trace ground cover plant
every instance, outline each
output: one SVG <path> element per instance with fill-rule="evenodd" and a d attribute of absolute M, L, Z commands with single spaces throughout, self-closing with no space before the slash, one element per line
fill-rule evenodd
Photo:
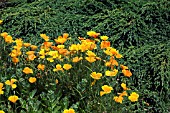
<path fill-rule="evenodd" d="M 49 0 L 26 0 L 22 2 L 16 0 L 10 0 L 7 4 L 3 4 L 0 13 L 1 24 L 0 27 L 1 36 L 0 41 L 0 74 L 1 90 L 0 101 L 1 103 L 0 108 L 6 112 L 59 112 L 75 112 L 86 113 L 107 112 L 105 113 L 124 112 L 146 112 L 157 113 L 161 112 L 165 113 L 169 112 L 169 101 L 170 94 L 169 90 L 170 80 L 170 68 L 169 60 L 170 62 L 169 21 L 169 15 L 170 11 L 168 7 L 170 4 L 168 0 L 151 0 L 147 1 L 133 0 L 128 1 L 120 0 L 113 1 L 111 0 L 76 0 Z"/>
<path fill-rule="evenodd" d="M 82 110 L 88 112 L 82 109 L 87 104 L 91 104 L 91 98 L 98 98 L 95 96 L 102 96 L 111 93 L 114 89 L 114 97 L 105 97 L 104 101 L 109 100 L 112 104 L 109 105 L 111 106 L 115 105 L 110 100 L 115 101 L 118 103 L 123 103 L 123 101 L 128 101 L 126 95 L 131 102 L 138 102 L 139 94 L 127 87 L 127 83 L 134 81 L 128 80 L 132 75 L 132 74 L 128 67 L 123 65 L 123 62 L 118 63 L 117 59 L 124 57 L 114 48 L 110 47 L 110 41 L 107 41 L 109 37 L 105 36 L 100 36 L 101 40 L 98 39 L 99 33 L 92 31 L 90 31 L 86 34 L 95 39 L 88 39 L 79 37 L 80 43 L 74 43 L 68 38 L 69 34 L 65 33 L 54 40 L 55 44 L 52 40 L 51 42 L 49 37 L 45 34 L 39 34 L 44 41 L 41 46 L 31 45 L 33 44 L 24 42 L 21 38 L 13 40 L 12 36 L 5 32 L 1 33 L 1 35 L 5 40 L 1 42 L 7 42 L 9 47 L 11 48 L 10 57 L 12 62 L 10 67 L 15 72 L 10 78 L 6 77 L 8 80 L 1 84 L 1 89 L 2 99 L 8 98 L 15 106 L 11 107 L 15 112 L 27 111 L 28 112 L 37 112 L 38 106 L 36 105 L 37 108 L 34 108 L 37 103 L 43 104 L 39 101 L 45 99 L 45 105 L 49 107 L 49 112 L 61 112 L 62 105 L 58 99 L 62 96 L 72 101 L 71 107 L 80 110 L 73 104 L 78 104 Z M 58 98 L 56 101 L 54 105 L 50 106 L 46 103 L 45 95 L 49 92 L 53 93 L 54 99 Z M 26 108 L 26 100 L 31 101 L 33 97 L 37 102 L 33 104 L 32 108 Z M 110 111 L 104 107 L 99 108 L 101 109 L 96 108 L 97 111 Z M 102 99 L 96 104 L 103 106 L 106 106 Z M 21 106 L 16 103 L 19 98 Z M 4 104 L 3 108 L 7 108 L 8 104 Z M 28 92 L 31 92 L 31 94 L 28 96 Z M 71 105 L 65 105 L 66 108 Z M 66 40 L 70 40 L 68 44 Z M 7 86 L 3 86 L 5 82 Z M 117 110 L 112 108 L 111 110 Z M 54 96 L 55 94 L 59 96 Z M 94 110 L 90 112 L 94 112 Z M 117 71 L 120 70 L 121 72 Z M 125 77 L 121 76 L 124 75 Z"/>

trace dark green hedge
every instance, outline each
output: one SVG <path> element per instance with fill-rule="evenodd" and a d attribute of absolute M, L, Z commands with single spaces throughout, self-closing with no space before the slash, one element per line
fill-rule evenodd
<path fill-rule="evenodd" d="M 133 75 L 135 75 L 132 78 L 133 83 L 129 83 L 134 85 L 134 89 L 136 88 L 140 91 L 143 96 L 143 99 L 150 104 L 150 108 L 147 110 L 150 112 L 158 113 L 162 112 L 165 113 L 169 112 L 166 110 L 169 109 L 168 105 L 170 98 L 170 88 L 169 90 L 170 84 L 170 48 L 170 44 L 169 42 L 165 42 L 163 43 L 159 43 L 159 45 L 146 45 L 139 48 L 134 48 L 136 47 L 129 48 L 125 54 L 125 57 L 127 64 L 131 65 Z M 168 108 L 164 107 L 166 106 L 166 103 Z"/>
<path fill-rule="evenodd" d="M 9 32 L 12 36 L 17 37 L 22 37 L 26 41 L 34 43 L 34 44 L 39 43 L 38 39 L 40 33 L 45 33 L 51 37 L 55 38 L 65 32 L 68 32 L 72 38 L 76 38 L 78 36 L 85 36 L 87 31 L 92 30 L 99 32 L 103 35 L 109 36 L 113 46 L 118 49 L 125 56 L 125 60 L 132 70 L 134 76 L 132 78 L 135 83 L 130 83 L 137 89 L 141 92 L 143 92 L 143 99 L 151 105 L 147 108 L 139 107 L 139 111 L 143 109 L 147 109 L 147 112 L 156 112 L 154 113 L 168 112 L 169 107 L 170 95 L 169 86 L 170 88 L 170 45 L 169 40 L 170 32 L 170 23 L 169 18 L 170 10 L 169 8 L 170 4 L 169 0 L 113 0 L 45 0 L 35 0 L 33 1 L 26 1 L 17 5 L 12 7 L 8 7 L 1 9 L 0 14 L 1 12 L 0 19 L 4 20 L 3 24 L 0 28 L 0 32 Z"/>
<path fill-rule="evenodd" d="M 37 36 L 41 33 L 46 33 L 54 38 L 56 36 L 64 32 L 68 32 L 74 36 L 77 36 L 85 34 L 85 32 L 91 29 L 103 33 L 101 34 L 106 34 L 116 41 L 116 46 L 120 45 L 126 47 L 130 45 L 140 46 L 149 43 L 153 44 L 161 42 L 168 41 L 169 29 L 169 19 L 168 21 L 170 11 L 168 9 L 169 4 L 168 0 L 156 1 L 149 1 L 131 0 L 128 2 L 125 0 L 118 0 L 114 2 L 111 0 L 83 0 L 85 1 L 77 0 L 78 1 L 72 0 L 57 0 L 59 1 L 53 0 L 48 1 L 46 0 L 36 1 L 31 3 L 27 3 L 21 4 L 15 7 L 10 7 L 5 10 L 1 11 L 1 18 L 4 19 L 3 30 L 1 31 L 7 31 L 14 34 L 17 37 L 30 37 Z"/>

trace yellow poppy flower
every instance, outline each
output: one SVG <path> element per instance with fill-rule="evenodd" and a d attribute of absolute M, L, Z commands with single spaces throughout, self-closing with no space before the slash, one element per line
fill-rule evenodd
<path fill-rule="evenodd" d="M 104 92 L 108 93 L 112 93 L 110 92 L 114 89 L 112 87 L 107 85 L 103 85 L 102 88 L 104 91 Z"/>
<path fill-rule="evenodd" d="M 45 49 L 41 49 L 39 52 L 40 58 L 44 59 L 46 54 L 45 51 Z"/>
<path fill-rule="evenodd" d="M 45 41 L 49 41 L 49 37 L 45 34 L 40 34 L 40 37 L 44 39 Z"/>
<path fill-rule="evenodd" d="M 27 51 L 26 54 L 29 55 L 34 54 L 36 52 L 34 51 Z"/>
<path fill-rule="evenodd" d="M 21 51 L 20 50 L 18 51 L 14 49 L 14 51 L 13 49 L 9 55 L 12 57 L 16 57 L 21 55 Z"/>
<path fill-rule="evenodd" d="M 107 94 L 112 93 L 110 92 L 114 89 L 112 87 L 107 85 L 103 85 L 102 88 L 103 91 L 100 91 L 100 96 L 104 96 L 102 95 Z"/>
<path fill-rule="evenodd" d="M 113 55 L 117 55 L 119 53 L 118 50 L 114 49 L 116 48 L 111 48 L 110 51 L 112 54 Z"/>
<path fill-rule="evenodd" d="M 16 79 L 10 79 L 12 80 L 8 80 L 4 83 L 7 85 L 10 85 L 14 90 L 17 86 L 17 85 L 13 83 L 17 81 Z"/>
<path fill-rule="evenodd" d="M 60 71 L 63 71 L 63 69 L 61 65 L 59 63 L 58 65 L 57 63 L 56 68 L 53 69 L 54 73 L 56 71 L 62 70 Z"/>
<path fill-rule="evenodd" d="M 124 96 L 128 96 L 127 92 L 125 91 L 121 92 L 123 93 L 118 93 L 118 95 L 123 97 Z"/>
<path fill-rule="evenodd" d="M 25 47 L 28 47 L 32 45 L 29 43 L 23 43 L 24 48 Z"/>
<path fill-rule="evenodd" d="M 125 83 L 121 83 L 121 88 L 122 86 L 123 90 L 128 90 L 128 88 L 127 88 Z"/>
<path fill-rule="evenodd" d="M 4 91 L 0 89 L 0 95 L 5 93 L 4 92 Z"/>
<path fill-rule="evenodd" d="M 11 96 L 7 99 L 10 101 L 14 103 L 17 103 L 15 102 L 19 99 L 18 96 L 14 95 L 12 96 Z"/>
<path fill-rule="evenodd" d="M 70 51 L 78 51 L 80 49 L 80 45 L 74 44 L 72 44 L 69 48 Z"/>
<path fill-rule="evenodd" d="M 54 62 L 54 60 L 52 56 L 51 58 L 47 58 L 48 61 L 53 62 Z"/>
<path fill-rule="evenodd" d="M 65 45 L 58 45 L 56 46 L 60 49 L 64 49 L 65 47 Z"/>
<path fill-rule="evenodd" d="M 119 72 L 117 71 L 119 70 L 115 69 L 112 71 L 108 71 L 108 69 L 105 73 L 106 76 L 117 76 L 115 75 Z"/>
<path fill-rule="evenodd" d="M 3 20 L 0 20 L 0 24 L 4 23 L 3 22 Z"/>
<path fill-rule="evenodd" d="M 58 44 L 62 44 L 66 42 L 67 40 L 67 38 L 62 38 L 64 37 L 60 36 L 56 39 L 53 40 Z"/>
<path fill-rule="evenodd" d="M 36 78 L 34 77 L 30 77 L 29 80 L 30 83 L 32 83 L 36 82 Z"/>
<path fill-rule="evenodd" d="M 110 37 L 107 36 L 100 36 L 101 39 L 105 41 Z"/>
<path fill-rule="evenodd" d="M 96 31 L 89 31 L 88 30 L 87 35 L 91 37 L 96 38 L 101 34 L 99 33 L 94 32 Z"/>
<path fill-rule="evenodd" d="M 12 36 L 9 35 L 5 37 L 5 42 L 10 43 L 14 42 L 13 41 Z"/>
<path fill-rule="evenodd" d="M 118 58 L 122 58 L 123 56 L 122 55 L 118 53 L 118 54 L 115 55 L 117 59 Z"/>
<path fill-rule="evenodd" d="M 66 109 L 62 112 L 65 113 L 75 113 L 75 110 L 71 108 L 70 109 Z"/>
<path fill-rule="evenodd" d="M 23 43 L 22 39 L 20 38 L 18 39 L 17 39 L 13 42 L 16 42 L 17 47 L 22 47 Z"/>
<path fill-rule="evenodd" d="M 90 76 L 94 79 L 97 80 L 101 79 L 102 75 L 101 73 L 92 72 Z"/>
<path fill-rule="evenodd" d="M 59 55 L 58 51 L 50 51 L 49 50 L 48 55 L 52 56 L 52 58 L 58 58 L 59 56 Z"/>
<path fill-rule="evenodd" d="M 94 80 L 91 84 L 91 86 L 95 85 L 96 81 L 95 78 Z"/>
<path fill-rule="evenodd" d="M 3 88 L 3 83 L 0 83 L 0 95 L 5 93 L 3 92 L 5 91 L 1 91 L 5 88 Z"/>
<path fill-rule="evenodd" d="M 74 57 L 72 60 L 72 62 L 78 62 L 84 58 L 80 57 Z"/>
<path fill-rule="evenodd" d="M 73 67 L 69 64 L 64 64 L 63 67 L 65 70 L 68 70 L 72 68 Z"/>
<path fill-rule="evenodd" d="M 85 58 L 88 62 L 92 63 L 96 61 L 96 58 L 94 57 L 85 57 Z"/>
<path fill-rule="evenodd" d="M 95 57 L 97 55 L 93 52 L 88 50 L 86 54 L 87 55 L 90 57 Z"/>
<path fill-rule="evenodd" d="M 59 83 L 58 79 L 56 79 L 55 82 L 57 85 Z"/>
<path fill-rule="evenodd" d="M 132 92 L 128 98 L 131 102 L 133 102 L 138 101 L 139 96 L 140 95 L 135 92 Z"/>
<path fill-rule="evenodd" d="M 0 110 L 0 113 L 6 113 L 2 110 Z"/>
<path fill-rule="evenodd" d="M 25 74 L 29 74 L 33 73 L 33 70 L 28 67 L 25 67 L 23 70 L 23 71 Z"/>

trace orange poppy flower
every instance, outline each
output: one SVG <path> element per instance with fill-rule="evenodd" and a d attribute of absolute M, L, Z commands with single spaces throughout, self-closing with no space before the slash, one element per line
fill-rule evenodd
<path fill-rule="evenodd" d="M 66 109 L 62 112 L 65 113 L 75 113 L 75 110 L 71 108 L 70 109 Z"/>
<path fill-rule="evenodd" d="M 5 37 L 5 42 L 10 43 L 14 42 L 13 41 L 12 36 L 9 35 Z"/>
<path fill-rule="evenodd" d="M 118 93 L 118 95 L 123 97 L 124 96 L 128 96 L 127 92 L 125 91 L 121 92 L 123 93 Z"/>
<path fill-rule="evenodd" d="M 128 69 L 128 67 L 121 64 L 120 66 L 122 70 L 124 70 Z"/>
<path fill-rule="evenodd" d="M 28 67 L 25 67 L 23 70 L 24 73 L 27 74 L 33 73 L 33 70 Z"/>
<path fill-rule="evenodd" d="M 37 57 L 33 54 L 29 54 L 31 55 L 28 55 L 28 60 L 33 60 Z"/>
<path fill-rule="evenodd" d="M 58 50 L 59 48 L 56 46 L 52 46 L 50 47 L 54 50 Z"/>
<path fill-rule="evenodd" d="M 25 47 L 28 47 L 32 45 L 29 43 L 23 43 L 24 48 Z"/>
<path fill-rule="evenodd" d="M 64 37 L 60 36 L 56 39 L 54 39 L 57 44 L 62 44 L 66 42 L 67 40 L 67 38 L 62 38 Z"/>
<path fill-rule="evenodd" d="M 9 35 L 8 34 L 7 32 L 4 32 L 0 34 L 0 36 L 2 36 L 4 38 Z"/>
<path fill-rule="evenodd" d="M 12 60 L 12 62 L 16 64 L 17 62 L 18 64 L 19 60 L 17 57 L 13 57 Z"/>
<path fill-rule="evenodd" d="M 40 37 L 44 39 L 45 41 L 49 41 L 49 37 L 45 34 L 40 34 Z"/>
<path fill-rule="evenodd" d="M 63 33 L 63 38 L 66 38 L 64 39 L 68 38 L 69 34 L 67 33 Z"/>
<path fill-rule="evenodd" d="M 38 47 L 36 45 L 32 45 L 30 46 L 32 51 L 36 50 Z"/>
<path fill-rule="evenodd" d="M 25 53 L 28 55 L 30 55 L 35 53 L 35 51 L 29 51 Z"/>
<path fill-rule="evenodd" d="M 44 42 L 43 44 L 45 48 L 48 48 L 52 46 L 53 42 Z"/>
<path fill-rule="evenodd" d="M 96 31 L 90 31 L 86 33 L 88 34 L 87 35 L 91 37 L 96 38 L 101 34 L 99 33 L 94 32 Z"/>
<path fill-rule="evenodd" d="M 45 66 L 46 65 L 40 64 L 37 66 L 38 70 L 44 70 Z"/>
<path fill-rule="evenodd" d="M 11 96 L 7 99 L 13 103 L 17 103 L 15 102 L 19 99 L 18 96 L 15 95 Z"/>
<path fill-rule="evenodd" d="M 121 96 L 114 96 L 113 100 L 115 100 L 115 102 L 120 103 L 122 103 L 123 99 L 123 97 Z"/>
<path fill-rule="evenodd" d="M 74 57 L 72 60 L 72 62 L 78 62 L 84 58 L 80 57 Z"/>
<path fill-rule="evenodd" d="M 58 79 L 56 79 L 55 82 L 57 85 L 59 83 Z"/>
<path fill-rule="evenodd" d="M 128 88 L 127 88 L 125 83 L 121 83 L 121 88 L 122 86 L 123 90 L 128 90 Z"/>
<path fill-rule="evenodd" d="M 132 72 L 131 74 L 130 70 L 122 70 L 122 72 L 124 75 L 124 76 L 128 77 L 132 76 Z"/>
<path fill-rule="evenodd" d="M 110 42 L 108 41 L 102 41 L 100 45 L 101 49 L 103 49 L 109 47 L 110 47 Z"/>
<path fill-rule="evenodd" d="M 80 40 L 85 40 L 87 38 L 79 37 L 77 38 Z"/>

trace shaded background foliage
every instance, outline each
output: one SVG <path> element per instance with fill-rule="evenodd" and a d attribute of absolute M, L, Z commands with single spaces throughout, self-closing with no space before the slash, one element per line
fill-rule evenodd
<path fill-rule="evenodd" d="M 40 43 L 39 36 L 40 33 L 45 33 L 53 39 L 65 32 L 69 33 L 76 41 L 76 37 L 81 36 L 85 36 L 86 31 L 93 30 L 102 34 L 100 35 L 105 35 L 109 36 L 113 46 L 117 49 L 123 54 L 127 64 L 133 72 L 133 83 L 128 83 L 135 87 L 133 89 L 138 89 L 142 96 L 144 100 L 150 104 L 150 107 L 146 108 L 139 107 L 139 111 L 143 109 L 147 109 L 147 112 L 168 112 L 169 109 L 170 93 L 169 89 L 170 85 L 170 38 L 170 23 L 169 19 L 170 9 L 169 11 L 170 3 L 168 0 L 121 0 L 60 0 L 30 0 L 20 1 L 10 0 L 7 4 L 1 3 L 0 15 L 0 19 L 4 20 L 3 24 L 0 27 L 0 33 L 5 31 L 16 37 L 22 37 L 25 41 L 30 42 L 36 44 Z M 2 46 L 0 50 L 3 50 Z"/>

